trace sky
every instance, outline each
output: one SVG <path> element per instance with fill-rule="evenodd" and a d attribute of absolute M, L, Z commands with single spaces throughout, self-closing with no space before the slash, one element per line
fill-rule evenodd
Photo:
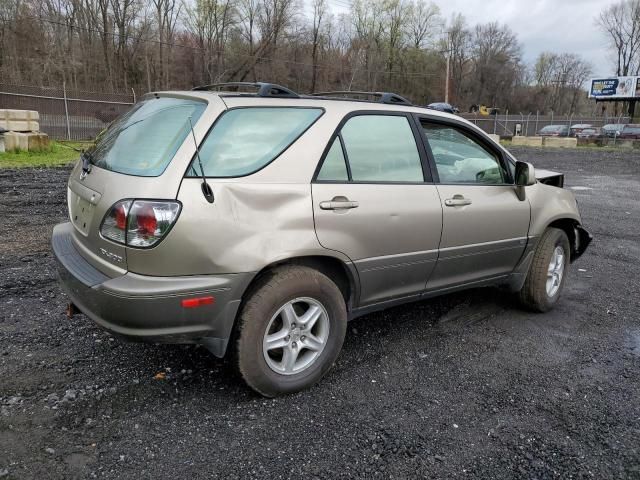
<path fill-rule="evenodd" d="M 577 53 L 593 64 L 593 76 L 612 76 L 615 70 L 611 57 L 607 55 L 607 39 L 595 24 L 596 19 L 601 11 L 620 0 L 432 0 L 440 8 L 442 16 L 448 20 L 453 13 L 462 13 L 470 25 L 495 21 L 506 24 L 516 33 L 523 47 L 524 61 L 530 64 L 534 62 L 539 53 L 546 51 L 557 53 Z M 344 12 L 349 0 L 328 0 L 333 12 Z"/>

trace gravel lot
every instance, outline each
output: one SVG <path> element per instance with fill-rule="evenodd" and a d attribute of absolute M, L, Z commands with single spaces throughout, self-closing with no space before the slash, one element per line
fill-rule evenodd
<path fill-rule="evenodd" d="M 49 242 L 52 226 L 66 217 L 65 190 L 68 169 L 0 171 L 0 478 L 290 478 L 372 478 L 640 478 L 640 173 L 640 153 L 614 151 L 513 149 L 518 157 L 542 167 L 566 172 L 568 186 L 575 189 L 585 224 L 596 237 L 588 252 L 571 267 L 569 282 L 557 310 L 544 315 L 521 312 L 508 295 L 492 289 L 477 290 L 392 309 L 350 322 L 343 352 L 330 376 L 308 392 L 269 401 L 252 394 L 231 372 L 229 366 L 198 347 L 131 344 L 116 341 L 81 314 L 68 321 L 64 314 L 66 299 L 57 286 Z M 161 371 L 165 379 L 153 379 Z"/>

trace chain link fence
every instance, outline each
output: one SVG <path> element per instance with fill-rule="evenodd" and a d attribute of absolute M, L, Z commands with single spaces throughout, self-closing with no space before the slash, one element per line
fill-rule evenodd
<path fill-rule="evenodd" d="M 535 136 L 544 127 L 550 125 L 565 125 L 569 127 L 579 124 L 588 124 L 598 128 L 608 124 L 626 124 L 631 122 L 630 117 L 624 116 L 605 116 L 595 117 L 575 115 L 541 115 L 536 113 L 522 114 L 501 114 L 489 116 L 483 116 L 479 114 L 469 113 L 463 113 L 460 116 L 474 123 L 486 132 L 492 134 L 496 134 L 502 136 L 511 136 L 518 134 L 524 136 Z"/>
<path fill-rule="evenodd" d="M 91 140 L 112 121 L 127 111 L 136 101 L 135 92 L 121 93 L 112 93 L 90 92 L 68 89 L 63 86 L 55 87 L 19 86 L 0 83 L 0 109 L 13 109 L 36 110 L 40 115 L 40 130 L 48 134 L 50 138 L 60 140 Z M 509 137 L 518 133 L 524 136 L 534 136 L 546 125 L 565 125 L 588 124 L 598 127 L 608 124 L 621 124 L 630 123 L 630 118 L 621 116 L 615 117 L 606 116 L 594 117 L 571 115 L 541 115 L 537 113 L 521 114 L 501 114 L 490 116 L 483 116 L 477 113 L 464 113 L 460 116 L 474 123 L 488 133 Z"/>
<path fill-rule="evenodd" d="M 40 131 L 48 134 L 50 138 L 58 140 L 91 140 L 112 121 L 127 111 L 136 100 L 134 92 L 126 93 L 110 93 L 88 92 L 68 89 L 64 86 L 58 87 L 45 87 L 10 85 L 0 83 L 0 109 L 10 109 L 33 110 L 38 111 L 40 115 Z"/>

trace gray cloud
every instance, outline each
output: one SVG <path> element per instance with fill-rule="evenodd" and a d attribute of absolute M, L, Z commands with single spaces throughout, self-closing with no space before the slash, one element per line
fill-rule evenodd
<path fill-rule="evenodd" d="M 470 24 L 497 21 L 509 25 L 517 34 L 523 46 L 524 60 L 529 63 L 533 62 L 539 53 L 546 51 L 561 53 L 566 52 L 577 53 L 593 64 L 594 76 L 611 75 L 615 71 L 613 61 L 607 49 L 607 39 L 595 24 L 597 16 L 605 8 L 619 0 L 459 0 L 436 1 L 446 19 L 454 13 L 462 13 Z"/>

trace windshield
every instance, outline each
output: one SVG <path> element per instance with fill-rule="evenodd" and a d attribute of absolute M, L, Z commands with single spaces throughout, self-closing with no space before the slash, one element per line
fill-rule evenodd
<path fill-rule="evenodd" d="M 111 124 L 96 140 L 96 145 L 85 153 L 91 163 L 98 167 L 123 174 L 152 177 L 161 175 L 190 131 L 189 118 L 194 125 L 206 107 L 206 103 L 201 101 L 163 97 L 155 97 L 136 104 L 131 110 Z"/>

